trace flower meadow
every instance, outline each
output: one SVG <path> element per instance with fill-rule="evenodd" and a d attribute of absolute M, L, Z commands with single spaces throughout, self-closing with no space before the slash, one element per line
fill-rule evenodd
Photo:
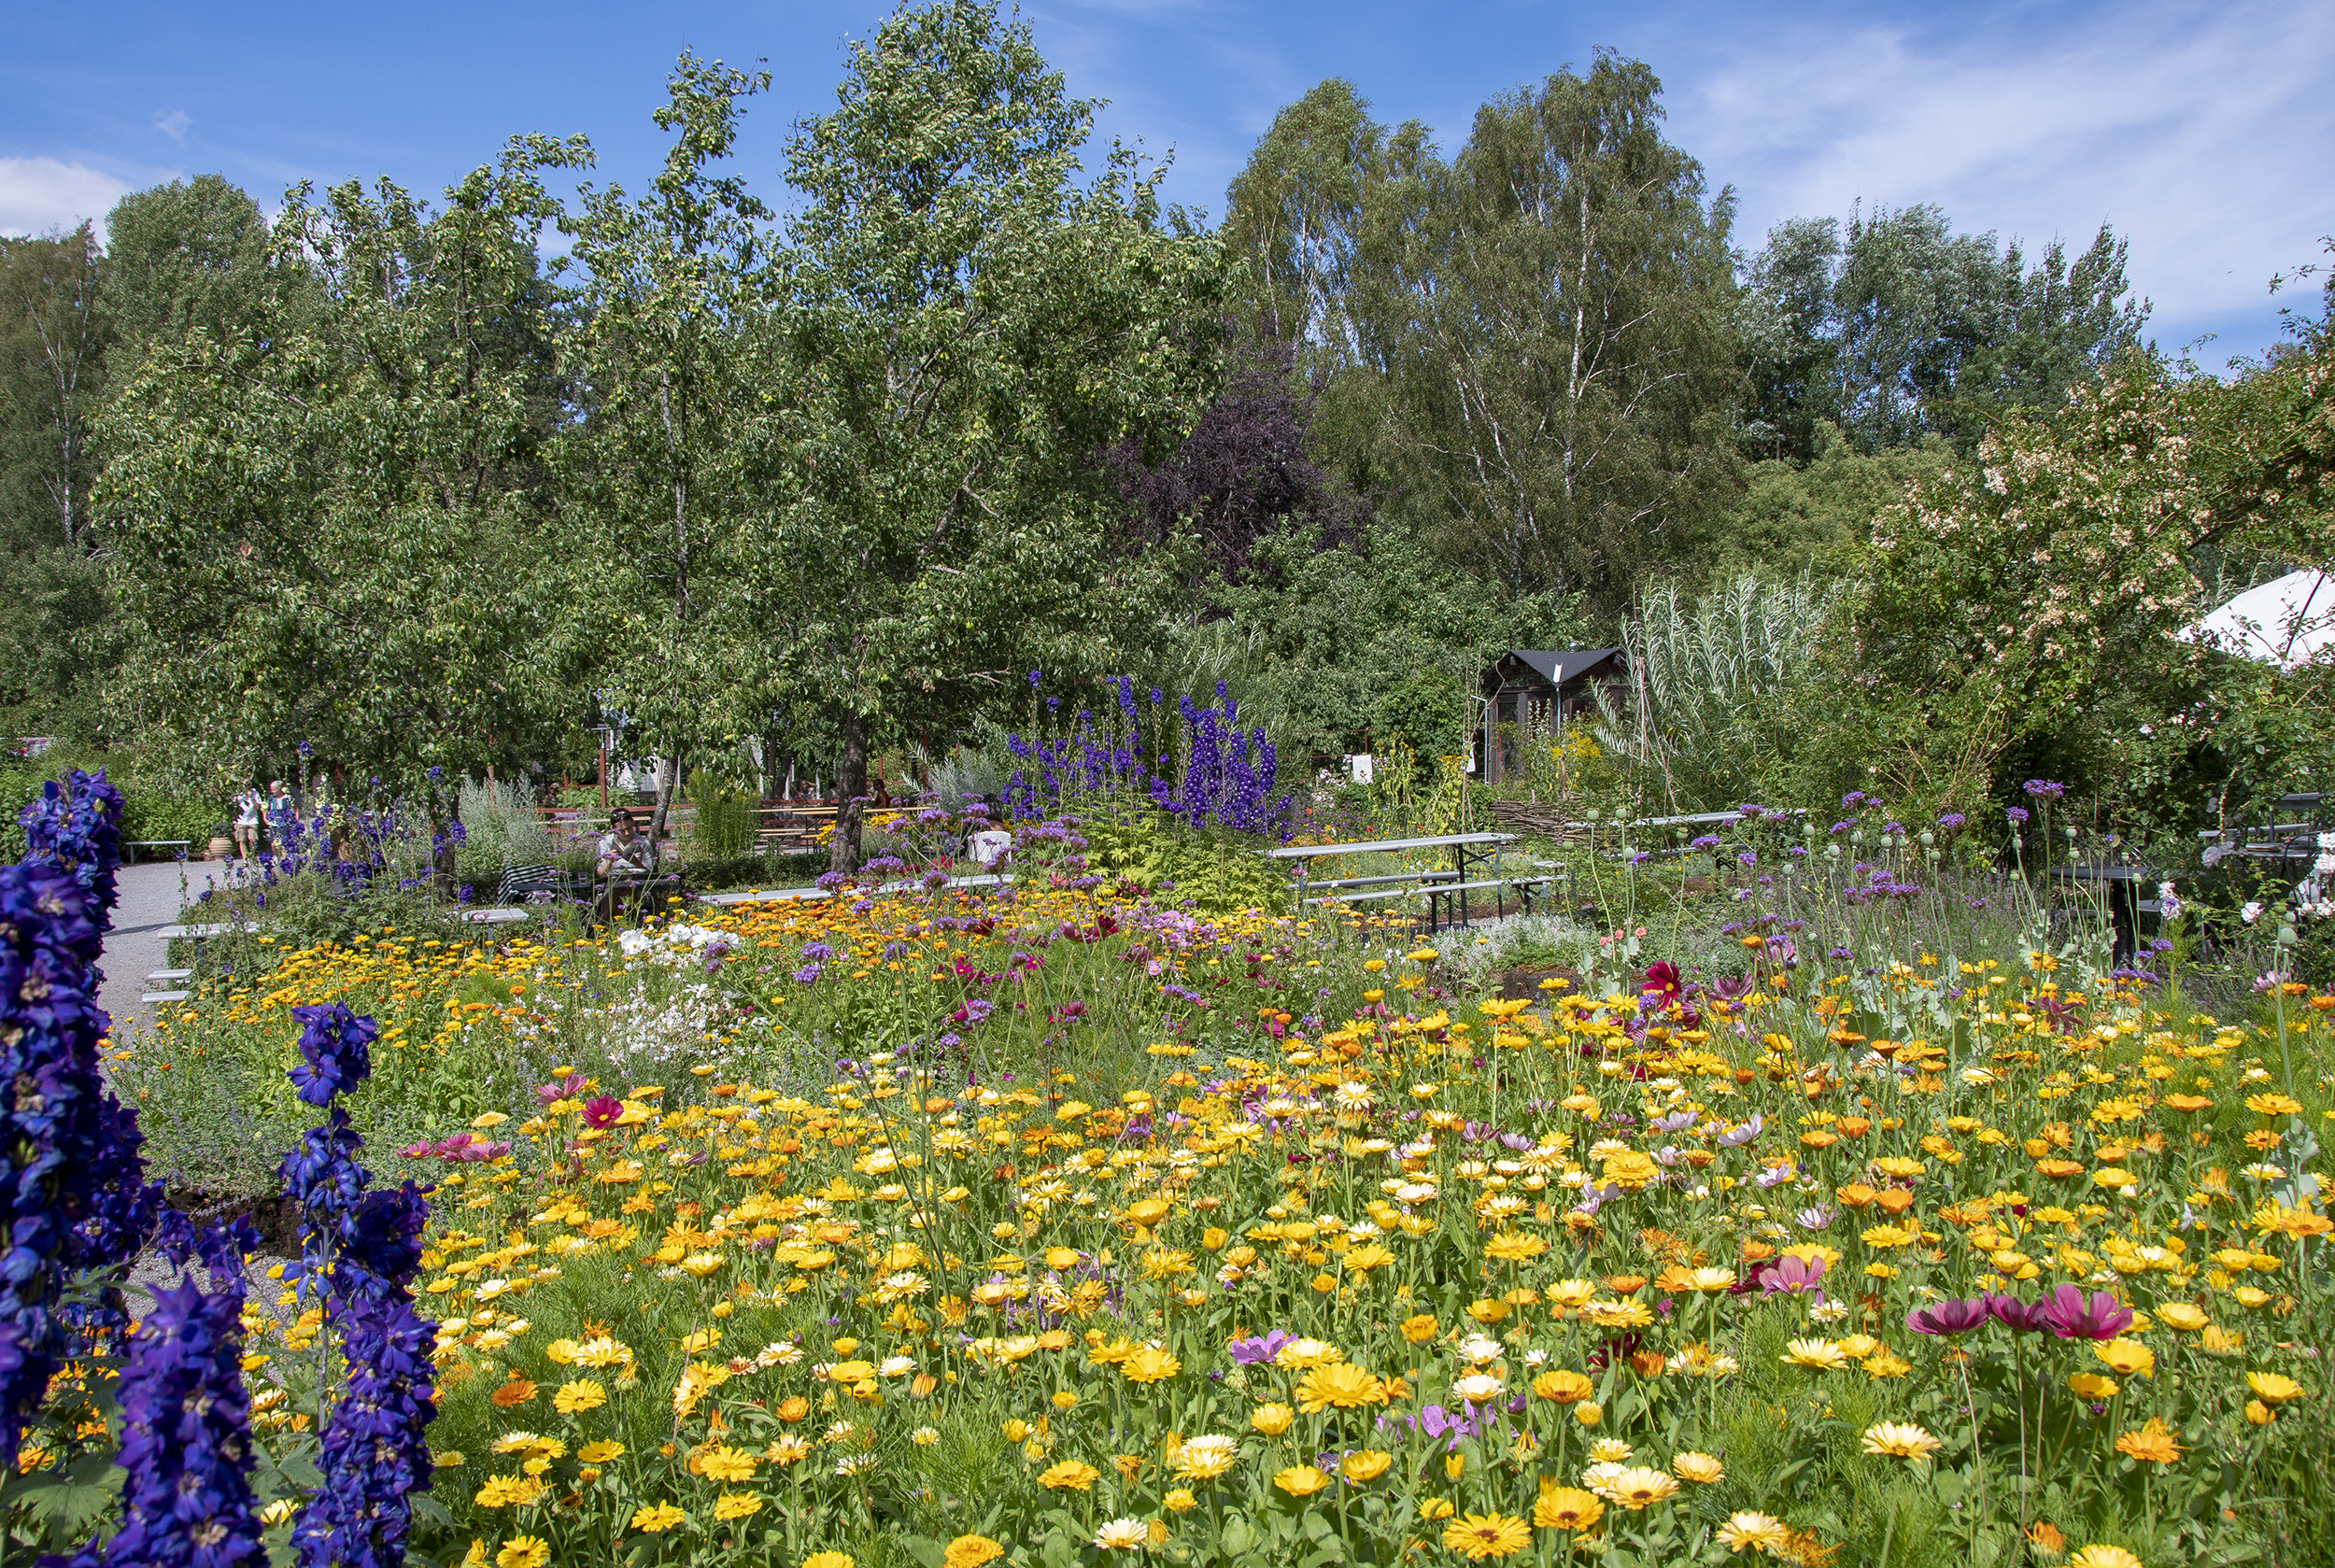
<path fill-rule="evenodd" d="M 2162 979 L 2045 926 L 1997 952 L 1927 940 L 2000 937 L 1960 905 L 1922 925 L 1911 872 L 1843 868 L 1835 918 L 1714 855 L 1742 905 L 1724 969 L 1663 959 L 1660 920 L 1585 936 L 1572 963 L 1514 984 L 1478 984 L 1465 931 L 1430 945 L 1351 912 L 1209 914 L 1061 862 L 1007 890 L 837 884 L 830 898 L 683 908 L 638 931 L 470 941 L 388 927 L 248 968 L 110 1054 L 110 1081 L 157 1138 L 208 1076 L 267 1075 L 306 1132 L 280 1155 L 305 1232 L 272 1301 L 241 1299 L 245 1234 L 120 1215 L 53 1238 L 21 1222 L 7 1330 L 22 1437 L 12 1489 L 120 1479 L 87 1525 L 87 1561 L 549 1563 L 746 1561 L 826 1567 L 1381 1561 L 2173 1564 L 2328 1561 L 2327 1214 L 2315 1174 L 2335 998 L 2273 977 L 2245 1017 L 2205 1017 Z M 10 947 L 67 990 L 91 942 L 70 877 L 9 870 Z M 11 1148 L 44 1150 L 51 1191 L 154 1195 L 21 1119 Z M 205 1264 L 212 1286 L 107 1296 L 145 1236 Z M 51 1005 L 81 1042 L 52 1080 L 103 1109 L 94 1024 Z M 62 1498 L 16 1504 L 12 1528 L 64 1550 Z"/>

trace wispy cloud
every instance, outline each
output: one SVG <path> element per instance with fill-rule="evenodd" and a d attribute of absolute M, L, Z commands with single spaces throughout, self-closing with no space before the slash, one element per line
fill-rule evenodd
<path fill-rule="evenodd" d="M 125 181 L 77 162 L 67 163 L 50 157 L 0 157 L 0 233 L 17 236 L 44 233 L 52 229 L 72 229 L 84 219 L 100 219 L 131 187 Z"/>
<path fill-rule="evenodd" d="M 2042 35 L 2029 8 L 1956 19 L 1954 28 L 1932 35 L 1903 26 L 1816 26 L 1724 36 L 1725 50 L 1677 62 L 1672 81 L 1672 133 L 1742 192 L 1747 240 L 1786 216 L 1845 213 L 1851 204 L 1936 202 L 1961 227 L 2025 237 L 2031 254 L 2056 233 L 2080 247 L 2102 221 L 2131 240 L 2130 281 L 2158 303 L 2158 331 L 2171 342 L 2231 318 L 2270 318 L 2265 285 L 2273 272 L 2311 257 L 2335 222 L 2335 188 L 2325 164 L 2335 130 L 2335 9 L 2175 0 L 2161 5 L 2093 8 Z"/>
<path fill-rule="evenodd" d="M 185 145 L 186 134 L 191 123 L 190 116 L 182 109 L 156 116 L 155 128 L 181 146 Z"/>

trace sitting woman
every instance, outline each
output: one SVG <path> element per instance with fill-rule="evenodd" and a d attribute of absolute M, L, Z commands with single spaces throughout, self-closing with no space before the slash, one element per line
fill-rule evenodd
<path fill-rule="evenodd" d="M 634 815 L 629 809 L 618 808 L 611 813 L 610 831 L 600 838 L 596 872 L 604 879 L 646 875 L 654 868 L 655 853 L 648 840 L 638 833 Z"/>

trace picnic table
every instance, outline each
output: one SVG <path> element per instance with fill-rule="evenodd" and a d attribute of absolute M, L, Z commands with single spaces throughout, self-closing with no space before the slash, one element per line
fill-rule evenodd
<path fill-rule="evenodd" d="M 1406 897 L 1423 891 L 1428 902 L 1428 927 L 1431 935 L 1447 923 L 1465 925 L 1470 921 L 1469 893 L 1493 890 L 1496 911 L 1502 910 L 1501 892 L 1514 890 L 1529 912 L 1533 892 L 1550 879 L 1539 876 L 1521 878 L 1482 877 L 1485 868 L 1496 869 L 1502 848 L 1520 836 L 1502 832 L 1474 832 L 1391 840 L 1281 847 L 1267 852 L 1271 858 L 1296 862 L 1296 906 L 1301 911 L 1309 904 L 1326 905 Z M 1309 883 L 1309 862 L 1324 856 L 1370 853 L 1402 853 L 1448 847 L 1452 852 L 1453 869 L 1336 879 Z M 1309 886 L 1331 890 L 1323 897 L 1308 899 Z M 1457 902 L 1457 921 L 1445 921 L 1452 900 Z M 1367 887 L 1374 891 L 1348 893 L 1342 890 Z"/>

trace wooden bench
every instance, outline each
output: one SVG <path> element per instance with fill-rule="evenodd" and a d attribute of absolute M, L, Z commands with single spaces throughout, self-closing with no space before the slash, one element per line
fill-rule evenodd
<path fill-rule="evenodd" d="M 1490 890 L 1495 893 L 1495 911 L 1501 909 L 1500 893 L 1513 888 L 1513 879 L 1470 875 L 1489 867 L 1496 869 L 1500 850 L 1519 836 L 1506 833 L 1481 832 L 1386 841 L 1368 841 L 1323 845 L 1284 846 L 1267 852 L 1268 857 L 1297 862 L 1296 906 L 1351 903 L 1426 895 L 1429 931 L 1432 935 L 1447 924 L 1470 924 L 1469 893 Z M 1431 870 L 1375 877 L 1337 879 L 1323 884 L 1334 888 L 1369 885 L 1380 883 L 1409 883 L 1379 891 L 1309 898 L 1308 868 L 1311 860 L 1330 855 L 1375 853 L 1402 853 L 1438 848 L 1451 848 L 1455 865 L 1451 870 Z"/>

